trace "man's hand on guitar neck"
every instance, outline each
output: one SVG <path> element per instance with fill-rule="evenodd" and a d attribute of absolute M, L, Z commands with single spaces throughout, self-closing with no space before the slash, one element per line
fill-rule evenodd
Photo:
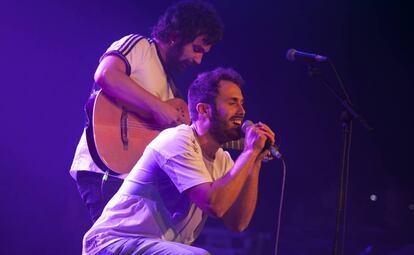
<path fill-rule="evenodd" d="M 168 103 L 168 101 L 166 102 L 162 102 L 161 100 L 161 102 L 157 108 L 158 109 L 153 109 L 152 114 L 155 120 L 161 127 L 166 128 L 173 127 L 182 124 L 189 124 L 185 117 L 184 112 L 187 109 L 181 109 L 181 107 L 177 107 Z"/>

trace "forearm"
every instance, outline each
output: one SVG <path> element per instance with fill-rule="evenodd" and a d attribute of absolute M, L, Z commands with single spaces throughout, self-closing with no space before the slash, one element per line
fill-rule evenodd
<path fill-rule="evenodd" d="M 249 170 L 249 174 L 247 179 L 236 201 L 235 202 L 226 213 L 223 218 L 223 220 L 226 226 L 236 231 L 243 231 L 249 224 L 254 213 L 256 205 L 258 192 L 259 172 L 260 174 L 261 160 L 260 162 L 255 163 L 253 167 Z"/>
<path fill-rule="evenodd" d="M 119 100 L 126 104 L 131 110 L 139 112 L 143 111 L 149 113 L 153 111 L 158 108 L 161 102 L 158 98 L 147 91 L 138 84 L 128 76 L 120 70 L 116 69 L 105 69 L 101 70 L 97 69 L 97 75 L 95 75 L 95 81 L 100 85 L 102 89 L 106 94 Z"/>
<path fill-rule="evenodd" d="M 221 178 L 212 183 L 209 196 L 209 203 L 215 214 L 219 217 L 223 217 L 226 212 L 231 208 L 236 201 L 240 195 L 246 182 L 249 178 L 249 170 L 253 167 L 258 154 L 257 152 L 252 150 L 253 151 L 245 151 L 241 153 L 231 170 L 225 175 Z"/>

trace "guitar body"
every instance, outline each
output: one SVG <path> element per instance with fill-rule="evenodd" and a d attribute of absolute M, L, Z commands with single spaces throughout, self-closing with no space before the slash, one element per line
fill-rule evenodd
<path fill-rule="evenodd" d="M 90 118 L 87 132 L 88 144 L 92 156 L 97 165 L 104 170 L 109 170 L 118 174 L 129 173 L 133 167 L 142 155 L 146 147 L 163 129 L 156 123 L 154 119 L 147 114 L 143 113 L 139 114 L 128 111 L 128 107 L 117 102 L 100 91 L 96 95 L 94 101 L 92 115 Z M 182 99 L 174 98 L 166 102 L 174 107 L 183 114 L 186 124 L 190 123 L 187 105 Z"/>

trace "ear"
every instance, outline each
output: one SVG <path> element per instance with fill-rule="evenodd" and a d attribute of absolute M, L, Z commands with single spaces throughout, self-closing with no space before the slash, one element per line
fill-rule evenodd
<path fill-rule="evenodd" d="M 212 112 L 211 107 L 209 104 L 203 103 L 198 103 L 196 106 L 197 111 L 199 116 L 203 116 L 205 118 L 210 118 L 212 116 Z"/>
<path fill-rule="evenodd" d="M 170 35 L 168 40 L 168 44 L 171 46 L 173 46 L 177 44 L 178 42 L 179 44 L 179 39 L 177 35 Z"/>

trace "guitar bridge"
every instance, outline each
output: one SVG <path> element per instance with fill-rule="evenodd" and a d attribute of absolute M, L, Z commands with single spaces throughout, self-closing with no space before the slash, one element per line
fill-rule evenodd
<path fill-rule="evenodd" d="M 128 112 L 126 108 L 124 106 L 122 109 L 122 112 L 120 120 L 120 124 L 121 140 L 122 141 L 123 147 L 124 150 L 128 150 Z"/>

